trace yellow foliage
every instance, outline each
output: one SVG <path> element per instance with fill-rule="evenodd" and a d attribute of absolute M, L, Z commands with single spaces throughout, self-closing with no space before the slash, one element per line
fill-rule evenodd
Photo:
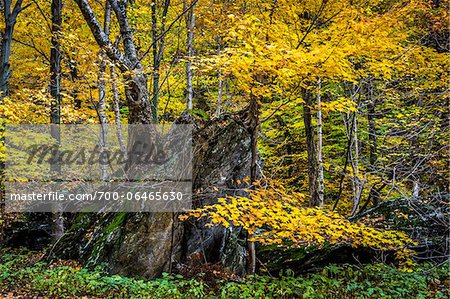
<path fill-rule="evenodd" d="M 209 225 L 221 225 L 227 227 L 231 225 L 241 227 L 249 233 L 251 241 L 259 242 L 266 245 L 275 245 L 287 247 L 296 247 L 313 245 L 319 247 L 329 244 L 346 244 L 356 247 L 360 246 L 378 249 L 382 251 L 393 250 L 397 253 L 397 258 L 407 264 L 412 262 L 408 259 L 412 251 L 406 248 L 407 244 L 415 243 L 402 232 L 388 230 L 383 231 L 358 223 L 351 222 L 340 214 L 315 207 L 305 207 L 305 195 L 288 191 L 281 183 L 265 180 L 257 183 L 255 189 L 247 190 L 249 197 L 242 196 L 222 198 L 218 199 L 218 204 L 204 207 L 190 212 L 186 215 L 180 216 L 180 219 L 184 220 L 190 217 L 199 218 L 206 218 L 210 221 Z"/>

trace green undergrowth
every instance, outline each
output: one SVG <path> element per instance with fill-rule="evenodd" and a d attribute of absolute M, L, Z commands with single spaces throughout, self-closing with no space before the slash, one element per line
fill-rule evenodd
<path fill-rule="evenodd" d="M 241 281 L 216 281 L 213 288 L 210 282 L 205 282 L 202 275 L 189 279 L 179 275 L 164 274 L 162 278 L 151 280 L 139 278 L 130 278 L 118 275 L 109 275 L 99 267 L 92 269 L 81 268 L 75 264 L 48 264 L 38 261 L 29 254 L 4 254 L 0 258 L 0 293 L 2 297 L 17 298 L 41 297 L 46 298 L 235 298 L 449 298 L 449 263 L 438 265 L 424 264 L 408 273 L 400 271 L 396 268 L 382 264 L 360 266 L 340 265 L 329 265 L 320 272 L 303 276 L 297 276 L 287 270 L 278 277 L 260 276 L 249 276 Z"/>

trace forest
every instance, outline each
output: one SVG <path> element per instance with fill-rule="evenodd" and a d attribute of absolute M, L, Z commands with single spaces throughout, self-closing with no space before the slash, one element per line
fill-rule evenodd
<path fill-rule="evenodd" d="M 450 24 L 448 0 L 1 0 L 0 111 L 0 296 L 6 298 L 450 298 L 449 79 Z"/>

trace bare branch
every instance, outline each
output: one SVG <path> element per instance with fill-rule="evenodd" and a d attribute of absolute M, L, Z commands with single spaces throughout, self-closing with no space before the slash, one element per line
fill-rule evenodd
<path fill-rule="evenodd" d="M 91 8 L 87 0 L 74 0 L 82 12 L 83 16 L 89 27 L 98 45 L 105 50 L 105 52 L 110 59 L 117 63 L 120 70 L 122 71 L 126 71 L 130 69 L 131 63 L 128 58 L 123 55 L 111 42 L 108 37 L 103 30 Z"/>

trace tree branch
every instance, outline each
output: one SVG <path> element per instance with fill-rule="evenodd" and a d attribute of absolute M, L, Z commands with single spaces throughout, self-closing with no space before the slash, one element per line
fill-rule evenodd
<path fill-rule="evenodd" d="M 129 24 L 126 12 L 126 2 L 122 1 L 112 0 L 108 0 L 115 14 L 118 21 L 126 58 L 130 61 L 130 69 L 140 68 L 141 66 L 137 56 L 136 50 L 134 44 L 132 31 Z"/>
<path fill-rule="evenodd" d="M 105 50 L 105 52 L 110 59 L 117 63 L 120 70 L 124 72 L 130 69 L 131 63 L 111 42 L 108 37 L 103 30 L 101 26 L 95 16 L 87 0 L 74 0 L 78 6 L 94 37 L 98 45 Z"/>

